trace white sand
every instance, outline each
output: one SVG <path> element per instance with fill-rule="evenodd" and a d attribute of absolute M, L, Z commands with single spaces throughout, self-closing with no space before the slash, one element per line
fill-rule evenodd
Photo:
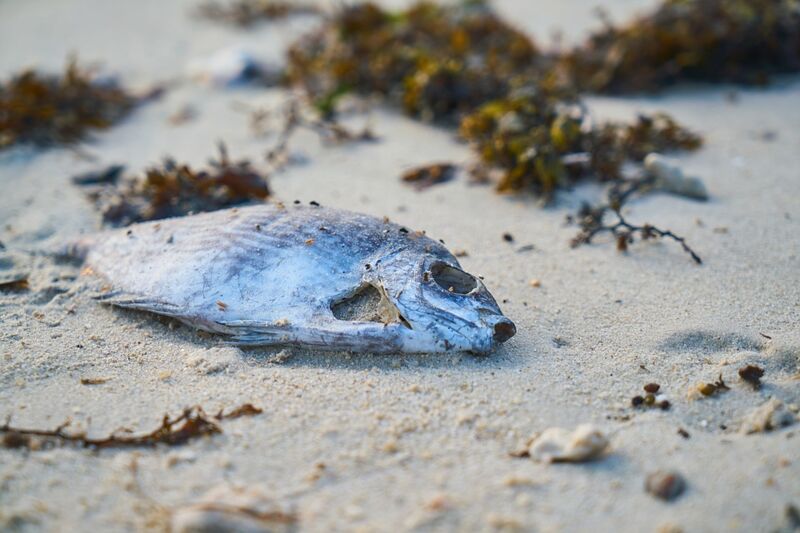
<path fill-rule="evenodd" d="M 800 400 L 800 151 L 800 84 L 792 77 L 763 90 L 740 90 L 736 104 L 726 98 L 731 87 L 677 89 L 653 98 L 591 99 L 600 116 L 630 118 L 638 111 L 665 110 L 706 137 L 705 148 L 680 160 L 687 172 L 702 176 L 713 197 L 707 204 L 657 194 L 631 205 L 630 218 L 667 227 L 687 237 L 706 262 L 699 268 L 673 243 L 640 244 L 622 256 L 608 242 L 572 251 L 563 218 L 583 198 L 598 194 L 591 186 L 561 196 L 558 205 L 541 210 L 532 200 L 503 197 L 460 180 L 418 194 L 397 180 L 402 168 L 434 160 L 466 161 L 470 153 L 449 134 L 384 111 L 373 116 L 381 144 L 330 149 L 321 147 L 313 136 L 299 137 L 294 146 L 311 160 L 272 178 L 276 195 L 386 216 L 470 252 L 461 262 L 467 270 L 482 276 L 518 329 L 518 335 L 493 355 L 373 357 L 302 353 L 279 365 L 268 362 L 273 350 L 238 351 L 153 317 L 104 307 L 91 300 L 73 266 L 35 258 L 29 293 L 0 295 L 0 415 L 26 427 L 52 427 L 69 417 L 98 437 L 122 425 L 141 431 L 156 427 L 161 416 L 198 403 L 211 412 L 249 402 L 264 408 L 264 415 L 223 423 L 224 434 L 176 448 L 92 452 L 68 447 L 37 453 L 0 449 L 0 530 L 133 530 L 163 524 L 163 509 L 190 502 L 221 482 L 262 486 L 281 506 L 298 511 L 303 531 L 491 530 L 502 527 L 549 531 L 583 530 L 650 531 L 673 524 L 687 531 L 768 531 L 783 525 L 786 504 L 800 505 L 800 462 L 798 425 L 766 434 L 742 435 L 738 430 L 746 414 L 773 396 L 796 408 Z M 123 162 L 135 173 L 167 153 L 197 165 L 213 154 L 216 139 L 225 139 L 234 157 L 259 158 L 273 138 L 253 138 L 245 115 L 232 109 L 235 100 L 272 106 L 283 100 L 280 92 L 251 89 L 222 90 L 184 83 L 85 147 L 98 161 L 83 161 L 70 151 L 17 149 L 0 154 L 0 239 L 11 251 L 98 228 L 97 214 L 68 177 L 102 163 Z M 127 84 L 141 86 L 181 74 L 189 60 L 241 42 L 264 59 L 278 61 L 286 44 L 314 20 L 302 19 L 241 32 L 188 17 L 191 2 L 75 0 L 71 2 L 0 2 L 0 77 L 29 65 L 58 70 L 71 50 L 120 74 Z M 598 424 L 611 439 L 610 455 L 591 464 L 545 465 L 509 457 L 528 437 L 551 426 L 573 427 L 582 423 Z M 500 11 L 544 39 L 551 28 L 562 27 L 573 40 L 593 23 L 590 1 L 532 3 L 504 0 Z M 657 469 L 676 469 L 685 476 L 689 490 L 672 504 L 644 493 L 645 475 Z M 632 410 L 629 399 L 651 380 L 660 383 L 674 405 L 669 412 Z M 689 400 L 686 393 L 697 381 L 712 381 L 721 373 L 733 389 L 717 399 Z M 765 386 L 757 393 L 742 384 L 735 371 L 748 362 L 765 367 Z M 197 119 L 177 128 L 166 119 L 186 103 L 198 108 Z M 650 2 L 614 1 L 613 16 L 621 19 Z M 80 385 L 85 377 L 111 378 L 104 385 Z M 505 231 L 517 237 L 513 246 L 500 239 Z M 536 250 L 517 254 L 516 247 L 531 243 Z M 778 134 L 771 142 L 760 139 L 764 130 Z M 680 427 L 692 434 L 688 441 L 676 433 Z"/>

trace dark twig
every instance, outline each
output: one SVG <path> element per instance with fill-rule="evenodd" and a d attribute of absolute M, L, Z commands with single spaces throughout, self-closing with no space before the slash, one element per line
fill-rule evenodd
<path fill-rule="evenodd" d="M 149 433 L 136 435 L 126 428 L 116 430 L 106 437 L 98 438 L 89 438 L 85 431 L 71 433 L 65 430 L 71 425 L 70 419 L 51 430 L 27 429 L 10 426 L 10 417 L 0 428 L 2 439 L 1 444 L 8 448 L 17 448 L 40 449 L 43 444 L 59 444 L 72 443 L 88 448 L 113 448 L 154 446 L 161 443 L 170 446 L 182 445 L 193 439 L 223 432 L 218 422 L 224 420 L 259 414 L 262 410 L 246 403 L 228 413 L 221 412 L 210 418 L 200 406 L 188 407 L 176 418 L 165 415 L 160 426 Z"/>

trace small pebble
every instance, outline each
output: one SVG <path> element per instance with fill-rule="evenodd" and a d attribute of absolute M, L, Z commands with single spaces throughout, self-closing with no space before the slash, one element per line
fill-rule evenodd
<path fill-rule="evenodd" d="M 654 394 L 658 392 L 660 388 L 660 385 L 656 383 L 650 383 L 643 386 L 644 390 L 648 393 L 652 393 Z"/>
<path fill-rule="evenodd" d="M 647 492 L 660 499 L 667 501 L 672 501 L 682 494 L 686 488 L 686 483 L 683 477 L 679 473 L 672 471 L 657 471 L 647 475 L 645 486 Z"/>

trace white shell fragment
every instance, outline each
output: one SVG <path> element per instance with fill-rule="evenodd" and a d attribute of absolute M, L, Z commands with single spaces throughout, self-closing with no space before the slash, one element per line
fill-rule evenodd
<path fill-rule="evenodd" d="M 773 431 L 791 425 L 796 421 L 796 417 L 792 412 L 785 408 L 784 404 L 776 398 L 772 398 L 753 410 L 744 419 L 741 430 L 746 434 Z"/>
<path fill-rule="evenodd" d="M 699 200 L 708 200 L 708 194 L 705 186 L 699 178 L 693 177 L 685 176 L 681 168 L 669 159 L 657 153 L 649 153 L 644 160 L 644 167 L 647 173 L 654 178 L 656 187 L 667 192 Z"/>
<path fill-rule="evenodd" d="M 560 462 L 581 462 L 593 460 L 601 455 L 608 448 L 609 441 L 599 429 L 589 424 L 583 424 L 572 430 L 556 427 L 548 428 L 532 440 L 527 451 L 531 458 L 539 462 L 547 463 Z"/>
<path fill-rule="evenodd" d="M 112 289 L 98 298 L 106 303 L 171 316 L 197 328 L 221 335 L 232 344 L 294 346 L 376 353 L 469 351 L 486 354 L 515 334 L 515 325 L 505 317 L 481 280 L 463 271 L 456 259 L 441 243 L 380 218 L 312 205 L 267 204 L 132 225 L 123 229 L 102 233 L 74 244 L 70 252 L 84 258 L 90 271 L 102 277 Z"/>
<path fill-rule="evenodd" d="M 190 76 L 207 84 L 223 87 L 232 86 L 246 82 L 257 76 L 262 67 L 249 52 L 238 46 L 233 46 L 219 50 L 206 58 L 193 60 L 189 64 L 187 69 Z"/>
<path fill-rule="evenodd" d="M 222 485 L 212 489 L 198 502 L 175 509 L 171 517 L 171 532 L 176 533 L 218 533 L 227 532 L 250 533 L 279 533 L 293 531 L 296 520 L 293 515 L 283 512 L 257 487 L 232 487 Z"/>

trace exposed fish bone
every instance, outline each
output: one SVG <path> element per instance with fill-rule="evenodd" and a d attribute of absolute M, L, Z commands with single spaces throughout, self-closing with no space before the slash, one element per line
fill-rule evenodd
<path fill-rule="evenodd" d="M 411 232 L 387 220 L 319 206 L 268 204 L 132 225 L 81 240 L 70 248 L 73 254 L 84 258 L 91 271 L 105 278 L 112 289 L 99 298 L 110 304 L 171 316 L 197 328 L 226 336 L 230 342 L 242 345 L 289 345 L 372 353 L 468 351 L 486 354 L 515 334 L 515 326 L 501 311 L 481 280 L 463 271 L 455 257 L 441 244 L 417 232 Z"/>

